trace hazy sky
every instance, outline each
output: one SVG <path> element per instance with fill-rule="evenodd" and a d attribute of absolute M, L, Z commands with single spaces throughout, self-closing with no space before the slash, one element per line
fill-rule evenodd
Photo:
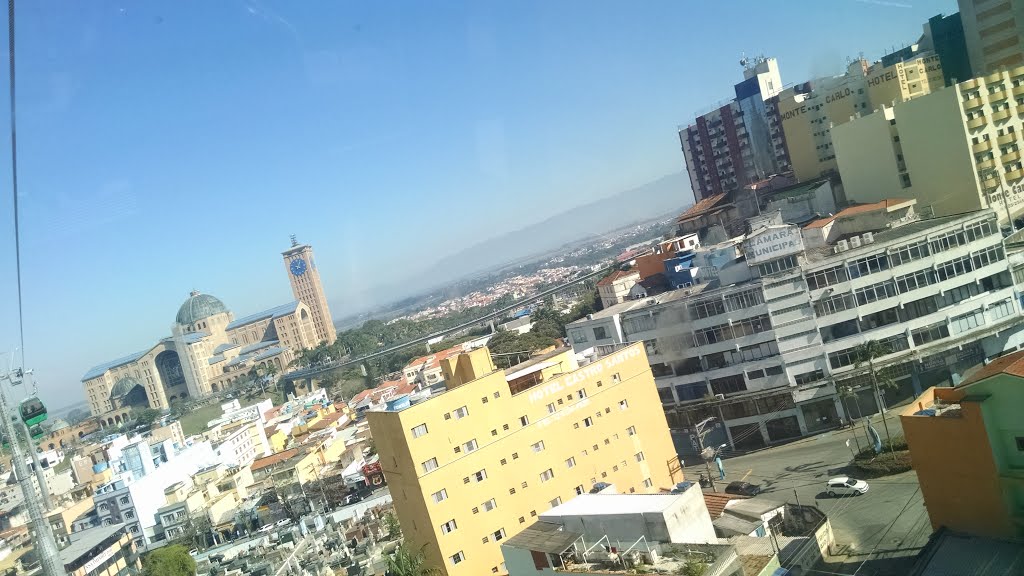
<path fill-rule="evenodd" d="M 292 232 L 313 245 L 336 318 L 372 301 L 371 286 L 430 270 L 431 263 L 466 243 L 543 219 L 558 211 L 685 169 L 675 130 L 699 109 L 731 95 L 742 55 L 776 55 L 786 84 L 841 71 L 847 57 L 876 58 L 892 46 L 916 41 L 928 16 L 956 11 L 955 2 L 896 2 L 840 0 L 693 2 L 528 1 L 406 2 L 125 1 L 23 2 L 17 6 L 18 126 L 26 352 L 43 398 L 58 407 L 83 399 L 79 378 L 93 365 L 145 348 L 169 333 L 175 313 L 192 288 L 219 296 L 239 317 L 292 299 L 279 254 Z M 0 146 L 0 231 L 5 239 L 0 256 L 0 352 L 17 346 L 8 140 L 5 135 Z M 0 90 L 6 111 L 7 78 L 3 73 Z"/>

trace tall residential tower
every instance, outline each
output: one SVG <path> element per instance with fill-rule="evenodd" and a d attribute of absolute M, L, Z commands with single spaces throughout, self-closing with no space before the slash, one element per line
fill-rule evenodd
<path fill-rule="evenodd" d="M 309 307 L 313 317 L 316 338 L 320 342 L 333 343 L 336 338 L 336 332 L 316 264 L 311 246 L 304 244 L 299 244 L 293 234 L 291 238 L 292 246 L 282 253 L 295 298 Z"/>

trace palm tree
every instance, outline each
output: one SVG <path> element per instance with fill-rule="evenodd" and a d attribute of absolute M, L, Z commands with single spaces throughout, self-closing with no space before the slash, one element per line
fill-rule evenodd
<path fill-rule="evenodd" d="M 879 384 L 878 374 L 874 366 L 874 359 L 893 353 L 891 346 L 875 340 L 869 340 L 853 348 L 853 355 L 856 369 L 867 363 L 873 391 L 882 417 L 882 421 L 891 450 L 892 448 L 891 437 L 885 417 L 885 406 Z M 895 385 L 887 379 L 883 379 L 882 386 L 891 387 Z"/>
<path fill-rule="evenodd" d="M 387 560 L 388 566 L 388 573 L 393 576 L 439 576 L 443 573 L 436 567 L 427 565 L 423 551 L 412 548 L 410 544 L 403 542 Z"/>

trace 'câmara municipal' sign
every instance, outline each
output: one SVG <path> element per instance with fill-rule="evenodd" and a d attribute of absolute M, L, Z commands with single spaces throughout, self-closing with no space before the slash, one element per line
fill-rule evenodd
<path fill-rule="evenodd" d="M 795 226 L 772 226 L 748 237 L 744 242 L 744 252 L 748 264 L 756 264 L 793 254 L 802 252 L 804 248 L 800 229 Z"/>

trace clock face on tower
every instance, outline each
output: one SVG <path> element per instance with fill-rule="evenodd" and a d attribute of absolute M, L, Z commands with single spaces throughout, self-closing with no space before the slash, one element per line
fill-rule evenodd
<path fill-rule="evenodd" d="M 304 274 L 307 268 L 305 260 L 301 258 L 297 258 L 292 260 L 290 264 L 290 272 L 296 276 L 300 276 Z"/>

